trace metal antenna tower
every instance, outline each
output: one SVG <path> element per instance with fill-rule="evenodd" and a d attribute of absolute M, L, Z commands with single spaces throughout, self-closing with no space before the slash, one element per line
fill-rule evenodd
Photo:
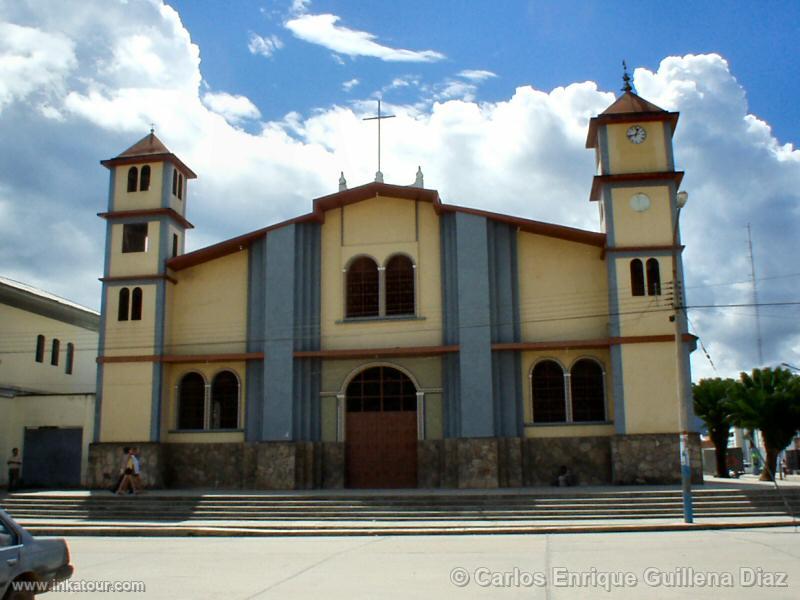
<path fill-rule="evenodd" d="M 760 319 L 760 310 L 758 298 L 757 282 L 756 278 L 750 222 L 747 225 L 749 256 L 751 271 L 753 302 L 755 309 L 758 358 L 758 363 L 759 367 L 763 367 L 764 363 L 763 356 L 763 343 Z"/>

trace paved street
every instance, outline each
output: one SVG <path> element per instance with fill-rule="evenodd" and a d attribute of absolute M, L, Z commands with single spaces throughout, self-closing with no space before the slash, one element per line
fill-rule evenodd
<path fill-rule="evenodd" d="M 277 538 L 69 538 L 75 572 L 73 580 L 144 581 L 146 593 L 99 593 L 57 592 L 44 597 L 188 599 L 308 598 L 313 600 L 345 598 L 586 598 L 591 597 L 630 598 L 800 598 L 800 533 L 790 528 L 717 531 L 507 536 L 426 536 L 404 537 Z M 718 585 L 703 584 L 702 577 L 716 577 Z"/>

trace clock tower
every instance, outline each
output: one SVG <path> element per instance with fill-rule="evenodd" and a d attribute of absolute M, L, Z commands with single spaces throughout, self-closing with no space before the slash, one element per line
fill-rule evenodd
<path fill-rule="evenodd" d="M 678 190 L 684 173 L 675 170 L 672 141 L 679 113 L 666 111 L 634 93 L 626 76 L 622 95 L 602 113 L 590 121 L 586 146 L 595 150 L 597 168 L 590 199 L 598 203 L 602 227 L 606 235 L 605 252 L 609 293 L 609 329 L 617 438 L 615 446 L 615 480 L 624 479 L 620 474 L 642 459 L 634 448 L 644 448 L 652 444 L 640 444 L 648 436 L 655 445 L 660 440 L 677 446 L 680 429 L 680 397 L 691 398 L 687 336 L 684 312 L 674 309 L 682 280 L 681 249 L 677 223 L 679 207 Z M 681 332 L 680 340 L 676 340 L 676 329 Z M 683 394 L 676 393 L 680 384 Z"/>

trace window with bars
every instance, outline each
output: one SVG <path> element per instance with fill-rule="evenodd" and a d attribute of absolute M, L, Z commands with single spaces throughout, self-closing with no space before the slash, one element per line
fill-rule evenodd
<path fill-rule="evenodd" d="M 379 316 L 379 274 L 377 264 L 371 258 L 362 256 L 353 261 L 347 271 L 346 280 L 346 317 L 358 317 Z"/>
<path fill-rule="evenodd" d="M 388 260 L 385 271 L 385 291 L 386 315 L 415 315 L 415 287 L 414 267 L 411 259 L 404 255 L 395 255 Z"/>
<path fill-rule="evenodd" d="M 178 429 L 191 430 L 204 429 L 205 423 L 205 380 L 199 373 L 191 372 L 183 376 L 179 384 L 178 393 Z"/>
<path fill-rule="evenodd" d="M 402 372 L 391 367 L 380 366 L 366 369 L 357 374 L 349 383 L 346 390 L 347 412 L 410 411 L 415 411 L 417 406 L 416 388 L 410 378 Z"/>
<path fill-rule="evenodd" d="M 570 373 L 570 381 L 572 412 L 572 420 L 576 422 L 597 421 L 604 421 L 606 417 L 605 412 L 605 398 L 604 379 L 602 367 L 592 359 L 580 359 L 572 367 Z"/>
<path fill-rule="evenodd" d="M 539 362 L 534 366 L 531 379 L 533 403 L 533 422 L 540 423 L 566 422 L 565 386 L 563 369 L 558 363 L 552 360 L 544 360 Z"/>

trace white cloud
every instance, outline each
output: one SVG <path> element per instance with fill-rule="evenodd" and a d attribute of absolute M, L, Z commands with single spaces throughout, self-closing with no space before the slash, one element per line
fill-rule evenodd
<path fill-rule="evenodd" d="M 284 47 L 283 41 L 274 34 L 266 37 L 263 37 L 255 33 L 251 33 L 248 44 L 249 53 L 270 57 L 278 50 Z"/>
<path fill-rule="evenodd" d="M 494 72 L 486 70 L 463 70 L 456 74 L 460 77 L 476 82 L 480 82 L 488 79 L 498 77 Z"/>
<path fill-rule="evenodd" d="M 349 92 L 350 91 L 356 86 L 360 83 L 359 79 L 355 78 L 349 80 L 342 83 L 342 89 Z"/>
<path fill-rule="evenodd" d="M 239 95 L 232 95 L 225 92 L 213 93 L 210 92 L 203 95 L 202 100 L 207 107 L 214 112 L 221 115 L 229 122 L 233 124 L 237 124 L 243 120 L 252 119 L 257 119 L 261 117 L 260 111 L 247 97 Z"/>
<path fill-rule="evenodd" d="M 306 13 L 311 3 L 311 0 L 292 0 L 290 8 L 290 14 L 294 15 L 298 15 Z"/>
<path fill-rule="evenodd" d="M 266 123 L 256 135 L 231 125 L 231 118 L 258 118 L 251 102 L 220 91 L 202 94 L 199 54 L 175 11 L 156 2 L 114 3 L 87 0 L 71 6 L 14 3 L 24 34 L 0 37 L 2 55 L 22 58 L 0 66 L 15 77 L 1 77 L 0 139 L 16 140 L 14 152 L 4 155 L 0 184 L 0 272 L 91 306 L 98 305 L 104 229 L 95 214 L 103 210 L 108 175 L 95 161 L 113 156 L 144 135 L 152 121 L 162 141 L 200 175 L 189 187 L 188 216 L 197 227 L 188 236 L 190 250 L 308 211 L 312 198 L 335 191 L 340 170 L 353 186 L 373 180 L 375 168 L 375 125 L 361 121 L 360 107 L 374 111 L 373 103 L 322 107 L 309 118 L 297 113 Z M 677 167 L 686 171 L 684 186 L 691 194 L 682 219 L 689 305 L 743 302 L 749 298 L 748 285 L 726 285 L 748 278 L 745 224 L 752 223 L 759 276 L 770 277 L 795 272 L 800 250 L 800 151 L 775 139 L 767 123 L 748 113 L 745 92 L 719 55 L 667 57 L 655 72 L 636 68 L 633 79 L 641 95 L 666 109 L 682 112 L 674 140 Z M 589 229 L 598 229 L 597 207 L 587 200 L 595 165 L 592 152 L 584 148 L 588 119 L 608 106 L 615 97 L 587 81 L 545 92 L 525 85 L 500 102 L 471 101 L 468 88 L 444 83 L 433 91 L 440 100 L 420 106 L 385 105 L 397 117 L 384 123 L 383 170 L 389 182 L 408 183 L 421 164 L 429 186 L 438 188 L 445 201 Z M 753 312 L 749 309 L 710 311 L 698 309 L 689 313 L 722 374 L 728 375 L 755 365 Z M 800 363 L 800 324 L 795 310 L 766 308 L 761 312 L 766 361 Z M 761 280 L 761 301 L 796 299 L 797 276 Z M 148 70 L 126 63 L 125 48 L 151 58 Z M 694 357 L 695 377 L 712 373 L 699 351 Z M 47 164 L 48 177 L 29 177 L 33 164 Z M 138 46 L 130 39 L 145 30 L 150 44 Z M 38 40 L 61 49 L 37 54 Z M 169 65 L 167 78 L 157 65 Z M 237 108 L 222 111 L 225 101 Z M 64 232 L 75 244 L 64 243 Z"/>
<path fill-rule="evenodd" d="M 375 35 L 367 32 L 350 29 L 337 24 L 341 17 L 331 14 L 302 14 L 285 22 L 285 27 L 293 33 L 297 38 L 310 43 L 320 45 L 335 52 L 352 57 L 361 56 L 378 58 L 384 61 L 393 62 L 432 62 L 440 60 L 446 57 L 438 52 L 431 50 L 416 51 L 389 47 L 378 43 Z"/>
<path fill-rule="evenodd" d="M 35 28 L 0 22 L 0 111 L 8 104 L 15 100 L 21 100 L 36 92 L 46 95 L 56 92 L 64 87 L 66 78 L 76 66 L 74 45 L 70 39 L 58 32 L 45 32 Z"/>

